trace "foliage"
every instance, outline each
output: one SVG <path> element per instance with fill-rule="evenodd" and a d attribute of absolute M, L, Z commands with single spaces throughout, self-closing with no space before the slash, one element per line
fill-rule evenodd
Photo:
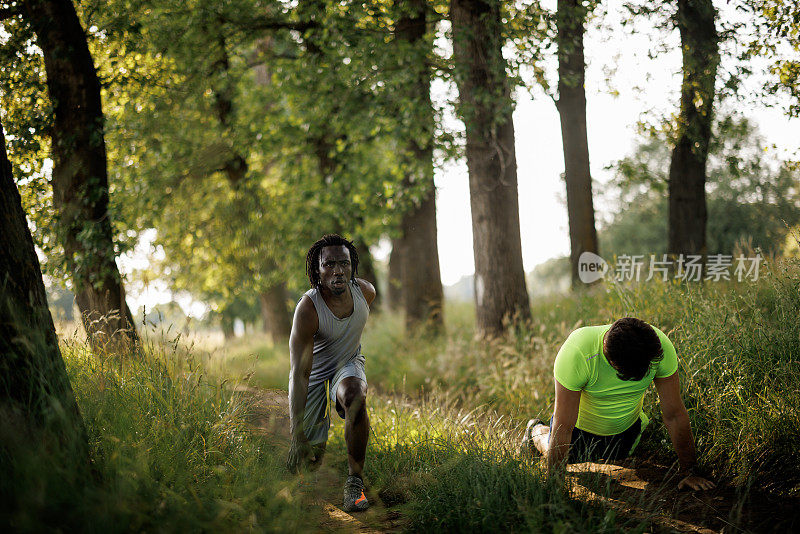
<path fill-rule="evenodd" d="M 410 61 L 432 66 L 440 63 L 433 55 L 434 24 L 417 46 L 394 38 L 394 26 L 404 9 L 403 4 L 337 4 L 324 1 L 302 2 L 292 8 L 281 2 L 178 2 L 160 0 L 137 3 L 119 2 L 82 2 L 78 8 L 102 83 L 113 220 L 118 220 L 115 239 L 122 248 L 133 245 L 142 229 L 155 228 L 166 255 L 160 274 L 172 281 L 174 290 L 187 290 L 219 309 L 235 298 L 247 298 L 284 280 L 297 287 L 303 285 L 301 259 L 307 245 L 322 233 L 337 230 L 368 244 L 392 230 L 400 213 L 415 203 L 429 184 L 403 180 L 418 173 L 415 160 L 404 153 L 406 137 L 434 136 L 430 126 L 439 110 L 417 110 L 415 100 L 397 89 L 411 82 L 417 69 L 407 67 Z M 51 274 L 64 276 L 47 217 L 51 209 L 45 162 L 49 108 L 39 50 L 24 20 L 15 18 L 2 22 L 7 33 L 2 54 L 4 112 L 17 129 L 10 133 L 12 159 L 32 177 L 24 194 Z M 436 129 L 441 154 L 447 154 L 450 134 L 442 127 Z M 433 5 L 423 4 L 437 20 Z"/>
<path fill-rule="evenodd" d="M 727 116 L 717 122 L 715 136 L 711 142 L 708 166 L 707 202 L 708 206 L 708 254 L 732 254 L 737 248 L 759 247 L 766 252 L 780 252 L 784 246 L 789 229 L 800 221 L 800 192 L 797 186 L 798 172 L 772 155 L 754 124 L 746 118 Z M 658 254 L 666 252 L 667 220 L 667 205 L 666 192 L 670 153 L 665 139 L 661 136 L 651 135 L 641 141 L 632 154 L 613 165 L 616 175 L 607 194 L 616 197 L 616 212 L 600 231 L 601 251 L 610 257 L 614 254 Z"/>
<path fill-rule="evenodd" d="M 400 127 L 404 136 L 417 134 L 433 117 L 422 117 L 397 90 L 411 75 L 405 63 L 426 60 L 430 52 L 393 39 L 392 30 L 397 14 L 391 4 L 349 5 L 303 1 L 290 11 L 280 2 L 263 6 L 256 2 L 200 3 L 193 9 L 160 0 L 135 8 L 121 2 L 118 10 L 87 9 L 99 31 L 95 33 L 105 49 L 114 50 L 100 65 L 108 84 L 112 167 L 132 231 L 154 226 L 167 256 L 163 272 L 173 283 L 220 308 L 229 300 L 260 292 L 284 280 L 297 289 L 304 285 L 301 263 L 306 246 L 324 232 L 339 231 L 368 244 L 390 231 L 399 213 L 416 200 L 421 191 L 403 182 L 410 161 L 399 147 Z M 247 171 L 239 181 L 232 180 L 225 167 L 232 157 L 241 157 Z M 130 66 L 120 58 L 138 57 L 137 76 L 124 76 Z M 265 8 L 265 19 L 252 19 L 251 14 Z M 431 37 L 420 44 L 430 48 Z"/>
<path fill-rule="evenodd" d="M 52 261 L 43 264 L 44 272 L 59 279 L 63 278 L 65 267 L 62 248 L 54 232 L 55 215 L 52 203 L 52 190 L 47 181 L 46 175 L 49 171 L 46 157 L 49 152 L 49 131 L 52 126 L 52 109 L 47 92 L 44 62 L 41 52 L 35 45 L 35 36 L 29 24 L 20 15 L 3 20 L 0 26 L 0 114 L 5 131 L 8 157 L 12 165 L 14 178 L 22 198 L 23 208 L 27 215 L 34 242 Z"/>
<path fill-rule="evenodd" d="M 749 45 L 746 55 L 752 57 L 765 57 L 769 62 L 770 78 L 766 81 L 764 89 L 767 94 L 784 94 L 789 97 L 788 112 L 791 117 L 800 117 L 800 11 L 796 3 L 790 0 L 747 0 L 743 3 L 755 13 L 756 31 Z"/>

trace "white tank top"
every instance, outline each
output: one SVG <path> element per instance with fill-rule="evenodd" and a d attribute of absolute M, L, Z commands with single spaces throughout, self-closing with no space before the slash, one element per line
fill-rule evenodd
<path fill-rule="evenodd" d="M 309 380 L 309 387 L 331 379 L 338 369 L 355 360 L 359 360 L 364 364 L 364 358 L 361 352 L 360 339 L 369 314 L 369 307 L 358 283 L 351 280 L 349 284 L 354 304 L 353 311 L 347 318 L 338 319 L 328 307 L 318 289 L 313 288 L 305 293 L 312 301 L 317 311 L 319 328 L 314 336 L 313 359 L 312 369 Z"/>

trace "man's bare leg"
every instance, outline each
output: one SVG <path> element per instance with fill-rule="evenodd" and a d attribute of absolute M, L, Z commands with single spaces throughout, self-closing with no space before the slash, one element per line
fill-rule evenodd
<path fill-rule="evenodd" d="M 369 421 L 366 406 L 366 384 L 357 377 L 347 377 L 342 380 L 336 392 L 338 402 L 345 409 L 345 439 L 347 447 L 349 475 L 356 475 L 362 477 L 369 432 Z"/>

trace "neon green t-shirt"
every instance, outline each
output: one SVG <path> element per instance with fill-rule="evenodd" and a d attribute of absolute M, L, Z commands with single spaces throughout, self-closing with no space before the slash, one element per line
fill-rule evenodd
<path fill-rule="evenodd" d="M 653 327 L 660 339 L 664 356 L 655 369 L 651 368 L 641 381 L 625 381 L 621 380 L 602 352 L 603 338 L 612 325 L 605 325 L 579 328 L 568 337 L 556 356 L 554 367 L 554 377 L 564 387 L 573 391 L 582 391 L 576 428 L 598 435 L 611 435 L 619 433 L 630 427 L 638 418 L 642 418 L 642 429 L 650 421 L 642 410 L 644 393 L 655 377 L 661 378 L 670 376 L 676 372 L 678 365 L 676 352 L 672 343 L 660 329 Z"/>

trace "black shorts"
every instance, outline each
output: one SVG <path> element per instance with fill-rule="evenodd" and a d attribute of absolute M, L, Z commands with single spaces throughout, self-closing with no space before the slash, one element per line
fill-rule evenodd
<path fill-rule="evenodd" d="M 582 430 L 575 427 L 572 432 L 568 463 L 578 463 L 600 459 L 613 460 L 620 460 L 628 457 L 642 430 L 641 419 L 637 419 L 630 427 L 621 433 L 609 436 L 596 435 Z M 552 433 L 553 420 L 551 416 L 550 424 Z"/>

